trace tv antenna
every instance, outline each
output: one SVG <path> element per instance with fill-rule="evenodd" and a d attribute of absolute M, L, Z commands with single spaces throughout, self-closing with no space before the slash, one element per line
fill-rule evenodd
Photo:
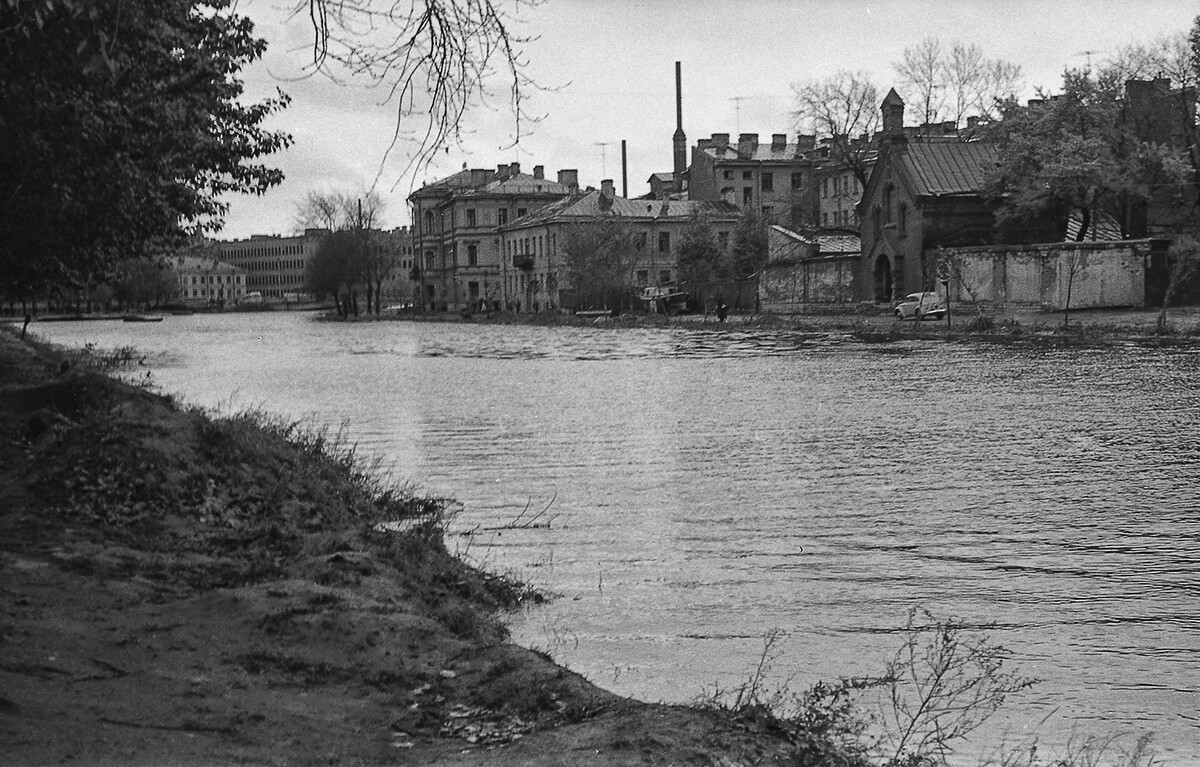
<path fill-rule="evenodd" d="M 1091 55 L 1102 52 L 1098 50 L 1086 50 L 1075 53 L 1075 56 L 1083 55 L 1086 56 L 1086 68 L 1089 73 L 1091 70 Z"/>
<path fill-rule="evenodd" d="M 740 97 L 733 97 L 728 100 L 732 101 L 735 105 L 735 122 L 736 130 L 740 135 L 740 104 L 742 101 L 749 100 L 749 97 Z"/>
<path fill-rule="evenodd" d="M 602 165 L 602 173 L 601 175 L 602 179 L 607 177 L 606 164 L 606 147 L 612 144 L 614 142 L 596 142 L 595 145 L 601 147 Z"/>

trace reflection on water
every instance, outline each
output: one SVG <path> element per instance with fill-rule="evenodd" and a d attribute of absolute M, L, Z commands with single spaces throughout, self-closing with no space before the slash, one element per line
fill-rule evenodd
<path fill-rule="evenodd" d="M 726 688 L 743 680 L 773 629 L 787 634 L 773 674 L 799 688 L 814 681 L 876 671 L 894 649 L 908 610 L 917 605 L 982 626 L 1013 651 L 1021 672 L 1043 680 L 989 736 L 991 743 L 1049 714 L 1057 733 L 1148 729 L 1175 760 L 1200 761 L 1200 677 L 1195 666 L 1200 648 L 1200 492 L 1200 356 L 1189 350 L 1128 347 L 1063 349 L 910 342 L 864 344 L 843 335 L 690 329 L 620 330 L 393 323 L 342 325 L 310 322 L 298 314 L 174 317 L 154 328 L 116 323 L 43 324 L 38 329 L 51 340 L 142 348 L 160 384 L 202 405 L 254 405 L 339 426 L 430 492 L 463 501 L 451 545 L 493 570 L 512 571 L 561 597 L 514 618 L 514 634 L 611 689 L 649 699 L 690 700 L 714 682 Z"/>

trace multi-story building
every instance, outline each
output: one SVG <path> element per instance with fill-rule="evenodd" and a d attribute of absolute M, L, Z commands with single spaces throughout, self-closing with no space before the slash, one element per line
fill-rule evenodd
<path fill-rule="evenodd" d="M 565 250 L 573 228 L 615 219 L 629 225 L 634 250 L 632 273 L 636 289 L 663 285 L 677 280 L 678 247 L 684 231 L 696 215 L 701 215 L 714 230 L 720 243 L 726 247 L 740 216 L 737 207 L 724 201 L 626 199 L 615 195 L 612 180 L 604 180 L 600 188 L 577 192 L 500 228 L 504 258 L 500 274 L 499 299 L 504 306 L 519 309 L 556 308 L 562 304 L 563 293 L 569 289 Z"/>
<path fill-rule="evenodd" d="M 210 305 L 224 306 L 237 305 L 243 301 L 247 292 L 246 283 L 247 273 L 242 269 L 222 261 L 211 255 L 180 255 L 168 259 L 166 263 L 175 274 L 178 284 L 178 295 L 183 303 L 191 306 Z"/>
<path fill-rule="evenodd" d="M 722 201 L 734 205 L 739 209 L 754 208 L 772 222 L 786 222 L 795 226 L 814 225 L 812 221 L 798 219 L 811 218 L 811 212 L 815 207 L 813 195 L 816 186 L 814 177 L 815 165 L 810 153 L 815 147 L 815 137 L 803 135 L 797 137 L 797 141 L 789 143 L 786 134 L 773 134 L 770 143 L 760 143 L 758 134 L 748 133 L 740 134 L 736 144 L 730 144 L 730 134 L 717 133 L 706 139 L 700 139 L 693 148 L 691 163 L 687 172 L 688 199 L 700 201 Z"/>
<path fill-rule="evenodd" d="M 247 292 L 257 292 L 265 298 L 278 298 L 296 300 L 307 297 L 304 287 L 306 265 L 315 253 L 327 229 L 306 229 L 302 236 L 285 237 L 277 235 L 252 235 L 249 239 L 215 242 L 220 260 L 245 270 Z"/>
<path fill-rule="evenodd" d="M 565 197 L 578 189 L 578 171 L 560 170 L 557 181 L 545 178 L 543 166 L 535 166 L 532 175 L 521 173 L 519 163 L 489 169 L 467 169 L 423 187 L 409 196 L 412 214 L 414 256 L 421 304 L 431 310 L 458 310 L 485 301 L 496 309 L 503 305 L 502 290 L 504 263 L 500 229 L 535 210 Z"/>

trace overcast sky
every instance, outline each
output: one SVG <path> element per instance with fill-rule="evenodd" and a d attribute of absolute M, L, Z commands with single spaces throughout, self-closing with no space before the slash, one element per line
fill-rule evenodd
<path fill-rule="evenodd" d="M 1200 9 L 1195 0 L 882 0 L 552 0 L 521 10 L 515 32 L 538 39 L 525 46 L 529 73 L 546 91 L 529 91 L 527 106 L 542 121 L 525 127 L 519 144 L 513 147 L 514 125 L 500 81 L 494 102 L 468 113 L 462 143 L 440 153 L 434 166 L 418 174 L 402 174 L 414 149 L 402 140 L 384 161 L 396 127 L 396 111 L 382 90 L 351 81 L 339 84 L 321 76 L 303 78 L 305 62 L 310 61 L 312 32 L 306 15 L 287 20 L 286 0 L 241 0 L 237 10 L 255 20 L 257 33 L 270 43 L 265 59 L 244 73 L 249 98 L 261 98 L 279 87 L 293 98 L 289 108 L 272 119 L 271 126 L 291 132 L 295 145 L 269 160 L 284 170 L 287 180 L 261 197 L 234 197 L 221 239 L 294 232 L 296 206 L 309 190 L 355 193 L 375 186 L 386 202 L 385 226 L 408 225 L 407 195 L 422 184 L 462 169 L 520 162 L 524 172 L 542 164 L 551 179 L 560 168 L 578 168 L 581 185 L 594 186 L 609 177 L 621 188 L 620 141 L 627 141 L 630 196 L 646 193 L 650 173 L 671 170 L 674 123 L 674 61 L 682 62 L 684 128 L 689 146 L 715 132 L 795 135 L 790 84 L 848 69 L 869 71 L 883 94 L 896 80 L 892 66 L 903 50 L 929 36 L 978 44 L 988 57 L 1006 59 L 1023 66 L 1027 97 L 1037 87 L 1056 90 L 1064 69 L 1099 62 L 1122 46 L 1188 30 Z M 404 121 L 400 130 L 416 129 L 418 122 Z"/>

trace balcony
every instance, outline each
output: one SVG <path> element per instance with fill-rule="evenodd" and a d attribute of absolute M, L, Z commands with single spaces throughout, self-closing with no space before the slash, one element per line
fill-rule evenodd
<path fill-rule="evenodd" d="M 513 267 L 519 269 L 529 271 L 533 269 L 534 263 L 534 256 L 531 254 L 518 254 L 513 256 Z"/>

